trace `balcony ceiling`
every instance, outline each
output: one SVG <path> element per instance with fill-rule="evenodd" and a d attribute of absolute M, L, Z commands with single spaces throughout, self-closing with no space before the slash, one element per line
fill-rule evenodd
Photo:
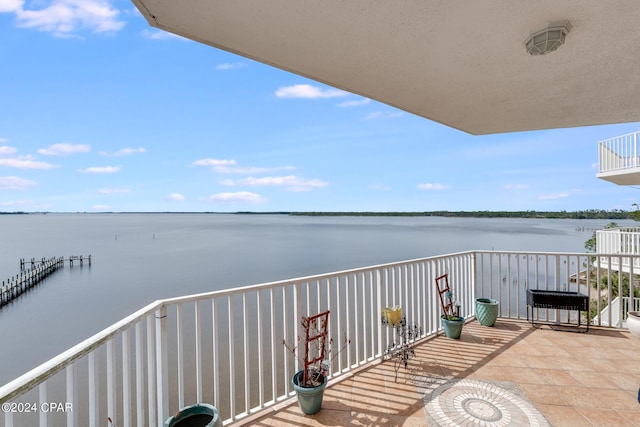
<path fill-rule="evenodd" d="M 640 6 L 637 0 L 620 0 L 612 3 L 600 0 L 529 0 L 459 2 L 447 0 L 405 0 L 401 1 L 343 0 L 304 1 L 298 0 L 191 0 L 187 2 L 170 0 L 132 0 L 152 26 L 337 87 L 472 134 L 484 134 L 640 121 L 640 33 L 638 29 Z M 530 56 L 522 43 L 528 35 L 555 22 L 569 20 L 572 27 L 564 45 L 554 52 L 541 56 Z"/>

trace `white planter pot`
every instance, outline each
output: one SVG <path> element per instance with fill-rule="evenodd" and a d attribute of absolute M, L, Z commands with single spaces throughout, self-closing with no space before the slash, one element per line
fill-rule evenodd
<path fill-rule="evenodd" d="M 640 311 L 632 311 L 628 313 L 628 317 L 626 321 L 627 328 L 628 328 L 631 334 L 637 337 L 640 337 Z"/>

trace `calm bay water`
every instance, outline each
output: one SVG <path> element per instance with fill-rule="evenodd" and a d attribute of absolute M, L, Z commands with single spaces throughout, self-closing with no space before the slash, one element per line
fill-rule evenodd
<path fill-rule="evenodd" d="M 0 259 L 0 281 L 19 273 L 19 259 L 92 254 L 92 265 L 66 267 L 56 272 L 39 285 L 0 310 L 0 385 L 7 382 L 157 299 L 210 291 L 390 262 L 475 249 L 584 252 L 584 243 L 595 229 L 604 227 L 610 220 L 554 220 L 415 217 L 309 217 L 278 215 L 166 214 L 48 214 L 44 215 L 0 215 L 0 233 L 3 242 Z M 633 221 L 616 221 L 621 225 L 633 225 Z"/>

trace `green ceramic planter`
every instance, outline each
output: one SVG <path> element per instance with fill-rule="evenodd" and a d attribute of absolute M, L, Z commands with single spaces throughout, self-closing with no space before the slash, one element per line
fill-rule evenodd
<path fill-rule="evenodd" d="M 201 403 L 182 408 L 177 414 L 167 419 L 164 424 L 164 427 L 222 427 L 222 423 L 217 410 L 214 406 L 205 403 Z"/>
<path fill-rule="evenodd" d="M 442 317 L 441 316 L 441 320 L 445 333 L 448 338 L 455 339 L 459 339 L 461 334 L 464 323 L 464 318 L 461 317 L 457 320 L 448 320 Z"/>
<path fill-rule="evenodd" d="M 497 300 L 486 298 L 475 298 L 475 306 L 476 318 L 481 325 L 486 326 L 493 327 L 497 319 L 499 312 L 499 303 Z"/>
<path fill-rule="evenodd" d="M 317 413 L 321 408 L 324 390 L 328 381 L 325 376 L 323 385 L 315 387 L 302 387 L 298 384 L 302 379 L 303 371 L 301 370 L 294 375 L 292 379 L 292 384 L 296 392 L 300 409 L 304 414 L 311 415 Z"/>

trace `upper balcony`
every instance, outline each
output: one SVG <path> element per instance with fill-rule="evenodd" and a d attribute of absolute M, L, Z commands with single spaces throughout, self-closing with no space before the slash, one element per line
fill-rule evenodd
<path fill-rule="evenodd" d="M 618 227 L 596 231 L 596 252 L 600 254 L 608 254 L 608 256 L 599 256 L 598 263 L 600 267 L 606 269 L 611 268 L 634 274 L 640 274 L 640 258 L 629 258 L 628 255 L 640 255 L 640 227 Z"/>
<path fill-rule="evenodd" d="M 636 185 L 640 184 L 640 151 L 638 148 L 638 136 L 640 132 L 637 132 L 605 140 L 599 142 L 599 171 L 596 176 L 600 178 L 619 185 Z"/>

